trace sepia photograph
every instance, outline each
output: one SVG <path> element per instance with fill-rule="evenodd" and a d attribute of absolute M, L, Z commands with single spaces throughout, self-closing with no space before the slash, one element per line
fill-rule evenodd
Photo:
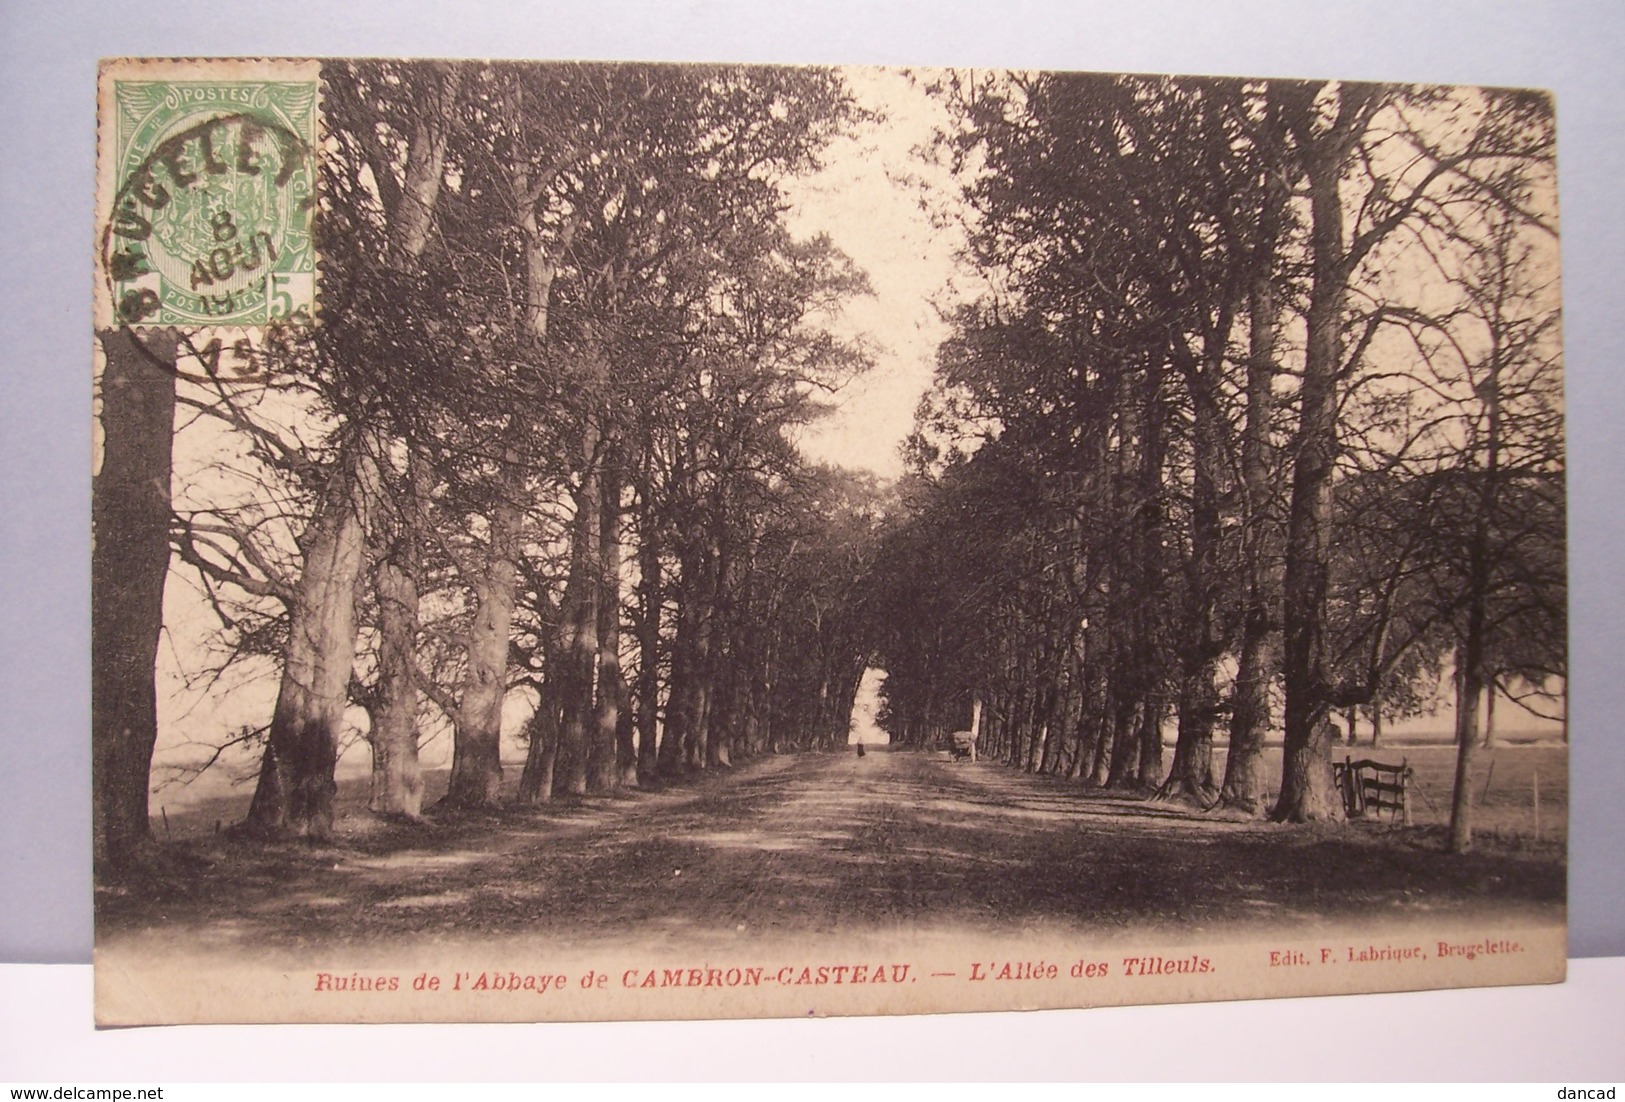
<path fill-rule="evenodd" d="M 1561 982 L 1565 975 L 1569 813 L 1567 496 L 1554 100 L 1545 91 L 1500 87 L 970 68 L 354 59 L 104 60 L 97 99 L 90 683 L 98 1025 L 764 1018 L 1064 1008 Z"/>

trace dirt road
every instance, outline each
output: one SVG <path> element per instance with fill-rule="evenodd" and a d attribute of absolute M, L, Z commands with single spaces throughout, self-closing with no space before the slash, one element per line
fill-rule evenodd
<path fill-rule="evenodd" d="M 253 846 L 215 837 L 171 850 L 148 879 L 98 891 L 99 945 L 155 940 L 246 949 L 543 935 L 576 944 L 683 944 L 747 937 L 855 936 L 934 928 L 995 932 L 1094 933 L 1166 925 L 1191 934 L 1256 922 L 1411 919 L 1429 911 L 1561 914 L 1565 875 L 1559 862 L 1506 855 L 1451 858 L 1407 835 L 1363 826 L 1289 827 L 1222 821 L 1177 807 L 1091 793 L 1072 783 L 911 752 L 771 757 L 667 790 L 421 826 L 368 827 L 364 816 L 333 846 Z"/>

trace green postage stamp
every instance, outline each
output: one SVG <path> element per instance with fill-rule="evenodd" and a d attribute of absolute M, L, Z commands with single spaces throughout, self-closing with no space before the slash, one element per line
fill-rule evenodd
<path fill-rule="evenodd" d="M 101 272 L 97 290 L 98 326 L 256 327 L 315 319 L 317 273 L 311 232 L 316 178 L 314 154 L 320 132 L 318 67 L 314 62 L 278 60 L 208 61 L 112 61 L 103 62 L 100 75 L 101 130 L 99 134 L 98 239 Z"/>

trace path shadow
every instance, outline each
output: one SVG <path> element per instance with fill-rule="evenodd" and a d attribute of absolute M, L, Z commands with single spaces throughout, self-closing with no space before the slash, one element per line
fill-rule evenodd
<path fill-rule="evenodd" d="M 265 946 L 533 937 L 574 945 L 653 939 L 678 945 L 743 936 L 954 927 L 1107 931 L 1159 924 L 1197 929 L 1291 918 L 1378 917 L 1440 909 L 1524 907 L 1560 915 L 1565 883 L 1561 864 L 1490 856 L 1451 857 L 1363 831 L 1233 822 L 982 765 L 949 765 L 915 754 L 772 757 L 655 793 L 583 801 L 512 814 L 364 832 L 337 846 L 254 845 L 213 838 L 195 848 L 190 868 L 125 891 L 98 895 L 99 936 L 163 931 L 217 945 Z"/>

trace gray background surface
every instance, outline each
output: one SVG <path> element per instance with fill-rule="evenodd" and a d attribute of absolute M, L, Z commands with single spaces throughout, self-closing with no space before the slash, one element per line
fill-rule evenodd
<path fill-rule="evenodd" d="M 1320 1 L 1086 3 L 841 0 L 797 7 L 753 0 L 616 0 L 570 4 L 377 0 L 243 4 L 181 0 L 101 7 L 86 0 L 0 0 L 0 961 L 86 962 L 91 950 L 88 727 L 90 386 L 95 72 L 98 57 L 141 55 L 410 55 L 968 65 L 1518 85 L 1551 89 L 1558 101 L 1570 461 L 1572 830 L 1570 877 L 1571 956 L 1625 955 L 1625 800 L 1625 738 L 1613 726 L 1625 697 L 1625 595 L 1615 579 L 1625 528 L 1620 505 L 1625 389 L 1619 366 L 1625 225 L 1619 206 L 1625 159 L 1621 104 L 1625 86 L 1625 9 L 1614 3 Z"/>

